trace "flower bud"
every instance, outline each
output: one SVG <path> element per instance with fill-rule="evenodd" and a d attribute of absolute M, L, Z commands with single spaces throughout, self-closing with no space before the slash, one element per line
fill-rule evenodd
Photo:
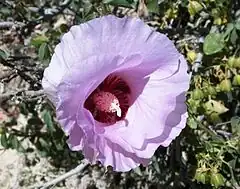
<path fill-rule="evenodd" d="M 191 50 L 187 52 L 187 58 L 191 64 L 195 62 L 197 58 L 197 54 L 195 53 L 196 52 Z"/>
<path fill-rule="evenodd" d="M 204 94 L 202 90 L 200 89 L 194 89 L 192 93 L 192 97 L 194 100 L 198 100 L 203 98 L 204 96 Z"/>
<path fill-rule="evenodd" d="M 210 179 L 211 185 L 212 185 L 218 188 L 219 187 L 224 185 L 224 178 L 222 174 L 218 173 L 212 173 L 211 176 L 211 181 Z"/>
<path fill-rule="evenodd" d="M 220 101 L 212 100 L 212 99 L 210 100 L 205 103 L 204 102 L 204 107 L 207 113 L 208 112 L 209 114 L 213 114 L 213 112 L 217 113 L 218 115 L 221 114 L 222 114 L 228 111 L 229 109 L 225 107 L 225 105 Z"/>
<path fill-rule="evenodd" d="M 216 95 L 217 94 L 216 90 L 213 86 L 209 86 L 207 89 L 208 94 L 211 95 Z"/>
<path fill-rule="evenodd" d="M 236 59 L 235 57 L 230 57 L 228 60 L 227 65 L 228 63 L 229 67 L 233 67 L 234 65 L 234 63 Z"/>
<path fill-rule="evenodd" d="M 235 59 L 233 66 L 235 68 L 240 68 L 240 57 L 239 57 Z"/>
<path fill-rule="evenodd" d="M 230 92 L 231 90 L 231 86 L 232 88 L 230 80 L 226 79 L 225 78 L 222 82 L 221 80 L 220 86 L 220 90 L 224 92 Z"/>
<path fill-rule="evenodd" d="M 189 1 L 188 8 L 188 10 L 191 16 L 193 16 L 197 13 L 201 11 L 203 8 L 203 7 L 199 2 L 195 1 Z"/>
<path fill-rule="evenodd" d="M 218 17 L 214 19 L 214 24 L 219 25 L 223 24 L 222 23 L 222 19 L 219 17 Z"/>
<path fill-rule="evenodd" d="M 197 182 L 201 182 L 201 183 L 205 184 L 207 179 L 207 173 L 205 172 L 199 172 L 197 171 L 194 177 L 194 178 Z"/>
<path fill-rule="evenodd" d="M 233 79 L 233 85 L 235 85 L 240 86 L 240 75 L 235 75 Z"/>

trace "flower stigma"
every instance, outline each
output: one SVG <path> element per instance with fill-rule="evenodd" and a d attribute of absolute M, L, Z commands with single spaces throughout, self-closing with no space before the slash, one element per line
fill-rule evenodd
<path fill-rule="evenodd" d="M 118 101 L 115 100 L 111 103 L 110 110 L 115 111 L 118 117 L 121 117 L 121 109 Z"/>

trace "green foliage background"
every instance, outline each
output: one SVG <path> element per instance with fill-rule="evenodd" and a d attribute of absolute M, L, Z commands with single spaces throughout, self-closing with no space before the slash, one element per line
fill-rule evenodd
<path fill-rule="evenodd" d="M 179 137 L 167 148 L 159 148 L 152 159 L 151 164 L 146 168 L 140 167 L 126 174 L 126 179 L 120 182 L 121 173 L 112 173 L 116 179 L 111 187 L 130 188 L 137 188 L 136 182 L 140 182 L 142 187 L 157 188 L 240 188 L 240 71 L 240 13 L 238 9 L 240 2 L 233 0 L 147 0 L 144 5 L 135 0 L 68 0 L 63 2 L 55 0 L 22 0 L 10 1 L 6 0 L 0 3 L 0 21 L 15 22 L 12 30 L 1 29 L 0 63 L 14 70 L 28 83 L 29 90 L 37 91 L 41 90 L 40 82 L 44 68 L 48 65 L 55 46 L 59 41 L 61 36 L 68 30 L 71 25 L 83 23 L 93 18 L 111 13 L 120 16 L 138 13 L 145 22 L 160 32 L 164 33 L 174 41 L 179 51 L 183 53 L 188 61 L 192 78 L 187 101 L 189 116 L 187 126 Z M 13 126 L 17 124 L 16 117 L 12 116 L 6 121 L 2 122 L 0 127 L 1 137 L 1 144 L 5 149 L 12 148 L 26 154 L 35 149 L 42 156 L 48 158 L 56 167 L 63 168 L 75 167 L 83 157 L 80 152 L 71 152 L 66 145 L 66 138 L 55 119 L 54 110 L 44 96 L 28 96 L 24 91 L 20 91 L 3 98 L 0 101 L 2 109 L 9 113 L 9 107 L 13 107 L 27 118 L 27 124 L 16 130 Z M 67 16 L 71 17 L 70 22 L 60 21 Z M 31 147 L 24 145 L 26 140 L 31 142 Z M 1 83 L 6 83 L 10 81 L 2 78 Z"/>

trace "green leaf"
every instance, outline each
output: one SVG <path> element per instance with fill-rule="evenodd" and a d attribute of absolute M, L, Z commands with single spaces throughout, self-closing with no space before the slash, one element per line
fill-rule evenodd
<path fill-rule="evenodd" d="M 240 21 L 239 21 L 235 24 L 235 28 L 238 30 L 240 30 Z"/>
<path fill-rule="evenodd" d="M 50 40 L 44 35 L 39 35 L 37 36 L 33 38 L 32 37 L 31 44 L 34 45 L 35 47 L 39 47 L 41 44 L 46 43 Z"/>
<path fill-rule="evenodd" d="M 10 134 L 8 139 L 9 145 L 10 143 L 11 148 L 16 149 L 18 149 L 20 145 L 20 144 L 16 136 L 12 134 Z"/>
<path fill-rule="evenodd" d="M 147 1 L 146 7 L 147 6 L 149 12 L 155 13 L 158 14 L 159 13 L 158 0 L 151 0 Z"/>
<path fill-rule="evenodd" d="M 240 117 L 236 116 L 232 117 L 230 121 L 231 121 L 231 126 L 233 134 L 234 133 L 240 133 Z"/>
<path fill-rule="evenodd" d="M 157 173 L 160 174 L 161 173 L 161 169 L 159 163 L 157 159 L 159 159 L 155 156 L 153 156 L 152 159 L 152 165 Z"/>
<path fill-rule="evenodd" d="M 225 46 L 224 40 L 224 36 L 218 33 L 211 33 L 207 35 L 204 42 L 203 49 L 204 53 L 207 55 L 211 55 L 221 51 Z"/>
<path fill-rule="evenodd" d="M 237 161 L 237 158 L 233 159 L 232 160 L 228 162 L 229 166 L 233 169 L 235 169 Z"/>
<path fill-rule="evenodd" d="M 231 31 L 230 39 L 232 44 L 236 44 L 238 37 L 238 35 L 236 29 L 233 29 L 232 33 Z"/>
<path fill-rule="evenodd" d="M 4 50 L 0 49 L 0 56 L 1 58 L 5 59 L 9 56 L 8 55 Z"/>
<path fill-rule="evenodd" d="M 10 15 L 12 11 L 10 10 L 12 9 L 8 9 L 11 7 L 7 8 L 3 6 L 1 8 L 0 16 L 1 14 L 4 15 Z"/>
<path fill-rule="evenodd" d="M 1 144 L 4 148 L 8 148 L 8 142 L 7 137 L 5 132 L 4 131 L 1 135 Z"/>
<path fill-rule="evenodd" d="M 54 132 L 55 130 L 51 115 L 49 111 L 44 111 L 43 114 L 43 118 L 45 125 L 46 123 L 47 128 L 50 132 Z"/>
<path fill-rule="evenodd" d="M 133 8 L 133 3 L 132 5 L 133 1 L 123 0 L 103 0 L 103 3 L 112 5 L 117 6 L 122 6 L 130 8 Z"/>
<path fill-rule="evenodd" d="M 40 154 L 44 156 L 48 153 L 49 153 L 51 145 L 52 144 L 48 141 L 47 141 L 43 138 L 39 138 L 38 145 L 40 146 L 38 146 L 41 152 L 43 152 L 43 154 Z"/>
<path fill-rule="evenodd" d="M 134 173 L 135 173 L 140 176 L 143 176 L 142 172 L 140 168 L 141 167 L 135 167 L 137 168 L 133 169 Z"/>
<path fill-rule="evenodd" d="M 45 157 L 47 157 L 48 153 L 49 152 L 43 151 L 39 151 L 40 156 Z"/>
<path fill-rule="evenodd" d="M 57 140 L 53 140 L 53 144 L 54 144 L 56 149 L 59 151 L 65 150 L 64 149 L 64 145 L 60 142 L 58 141 L 60 140 L 55 139 Z"/>
<path fill-rule="evenodd" d="M 233 23 L 229 23 L 227 26 L 226 30 L 224 34 L 224 38 L 228 37 L 226 38 L 228 38 L 233 30 L 234 28 L 234 24 Z"/>
<path fill-rule="evenodd" d="M 40 60 L 42 61 L 47 59 L 50 58 L 50 53 L 49 48 L 47 43 L 42 43 L 39 49 L 38 54 Z"/>

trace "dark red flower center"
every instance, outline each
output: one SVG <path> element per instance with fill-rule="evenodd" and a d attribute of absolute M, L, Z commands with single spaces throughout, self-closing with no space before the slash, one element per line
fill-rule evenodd
<path fill-rule="evenodd" d="M 120 120 L 124 119 L 128 110 L 129 106 L 130 89 L 128 85 L 121 77 L 111 74 L 91 93 L 85 102 L 84 107 L 89 110 L 92 114 L 95 120 L 96 120 L 103 123 L 111 124 L 115 123 Z"/>

